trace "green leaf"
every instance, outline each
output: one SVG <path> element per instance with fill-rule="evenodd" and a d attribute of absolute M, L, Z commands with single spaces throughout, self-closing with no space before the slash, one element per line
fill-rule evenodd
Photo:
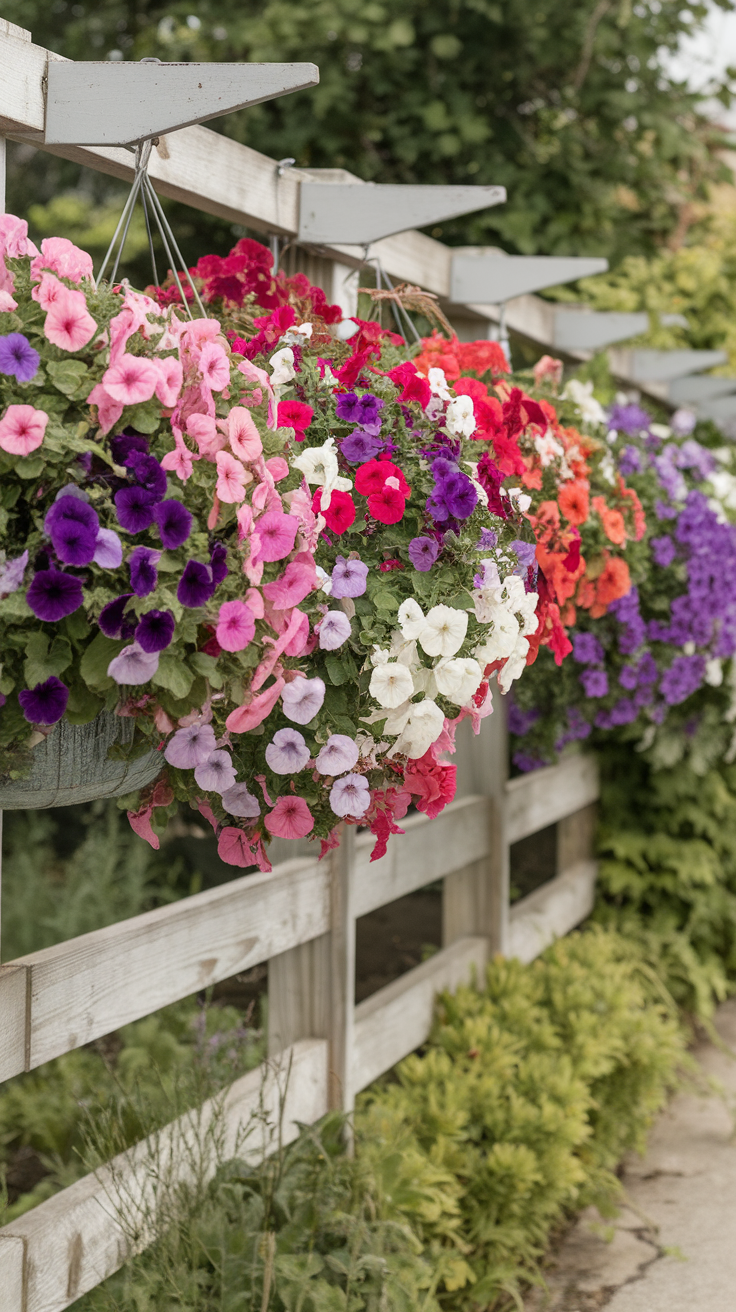
<path fill-rule="evenodd" d="M 45 363 L 46 372 L 55 387 L 66 396 L 70 398 L 81 397 L 82 393 L 88 393 L 90 389 L 89 384 L 89 371 L 87 367 L 82 361 L 69 359 L 57 362 L 52 361 Z"/>
<path fill-rule="evenodd" d="M 81 683 L 76 683 L 71 688 L 66 713 L 66 717 L 71 724 L 83 724 L 91 722 L 102 709 L 104 704 L 101 698 L 97 697 Z"/>
<path fill-rule="evenodd" d="M 17 619 L 34 618 L 33 613 L 26 601 L 25 596 L 20 590 L 10 595 L 0 601 L 0 618 L 5 619 Z"/>
<path fill-rule="evenodd" d="M 72 651 L 69 641 L 60 635 L 55 638 L 50 650 L 48 636 L 44 631 L 36 631 L 30 635 L 25 648 L 26 658 L 24 665 L 24 675 L 27 686 L 31 688 L 54 675 L 59 675 L 70 665 L 72 658 Z"/>
<path fill-rule="evenodd" d="M 107 670 L 111 660 L 118 655 L 125 645 L 124 641 L 111 639 L 99 632 L 92 642 L 86 649 L 80 663 L 80 674 L 87 686 L 96 689 L 108 689 L 115 686 L 115 681 L 107 675 Z"/>
<path fill-rule="evenodd" d="M 223 682 L 223 675 L 217 668 L 217 658 L 202 652 L 196 652 L 188 658 L 189 663 L 196 672 L 208 680 L 211 686 L 216 689 L 221 689 Z"/>
<path fill-rule="evenodd" d="M 22 479 L 35 479 L 40 475 L 44 468 L 45 462 L 42 456 L 31 455 L 18 459 L 15 463 L 15 471 Z"/>
<path fill-rule="evenodd" d="M 398 611 L 400 602 L 398 597 L 393 593 L 385 589 L 377 591 L 372 598 L 373 602 L 377 609 L 392 614 Z"/>
<path fill-rule="evenodd" d="M 190 690 L 194 681 L 194 673 L 181 659 L 171 655 L 162 655 L 159 660 L 159 666 L 151 681 L 155 685 L 167 689 L 178 701 L 186 697 Z"/>
<path fill-rule="evenodd" d="M 160 410 L 160 404 L 156 399 L 126 409 L 126 422 L 133 427 L 140 433 L 149 434 L 155 433 L 160 424 L 161 417 Z"/>
<path fill-rule="evenodd" d="M 331 683 L 336 686 L 339 686 L 345 682 L 349 676 L 349 671 L 344 662 L 338 657 L 334 655 L 330 655 L 325 658 L 325 664 Z"/>

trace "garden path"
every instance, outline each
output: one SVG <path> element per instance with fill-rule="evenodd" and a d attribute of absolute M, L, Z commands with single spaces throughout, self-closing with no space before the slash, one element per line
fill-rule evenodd
<path fill-rule="evenodd" d="M 604 1222 L 592 1208 L 583 1215 L 560 1244 L 547 1271 L 548 1292 L 534 1291 L 525 1302 L 526 1312 L 672 1312 L 736 1312 L 736 1144 L 732 1112 L 736 1103 L 736 1060 L 711 1043 L 701 1043 L 694 1053 L 706 1077 L 719 1081 L 725 1095 L 680 1093 L 657 1119 L 644 1158 L 631 1156 L 626 1160 L 623 1184 L 628 1202 L 614 1223 Z M 736 1002 L 734 998 L 720 1008 L 715 1021 L 720 1035 L 736 1054 Z"/>

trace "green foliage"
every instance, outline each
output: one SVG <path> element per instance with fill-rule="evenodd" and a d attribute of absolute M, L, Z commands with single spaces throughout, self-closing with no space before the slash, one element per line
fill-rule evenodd
<path fill-rule="evenodd" d="M 498 243 L 520 252 L 625 254 L 650 251 L 679 225 L 680 213 L 722 169 L 714 155 L 715 134 L 694 97 L 668 75 L 662 56 L 702 24 L 707 5 L 632 5 L 629 0 L 537 0 L 533 13 L 525 0 L 456 0 L 449 6 L 427 5 L 424 0 L 372 1 L 357 8 L 351 0 L 243 0 L 225 13 L 216 0 L 135 3 L 131 0 L 103 0 L 93 5 L 50 5 L 42 0 L 6 0 L 6 17 L 32 29 L 34 40 L 74 59 L 158 56 L 165 60 L 312 60 L 320 66 L 320 87 L 249 109 L 216 126 L 274 157 L 295 156 L 299 165 L 347 167 L 366 179 L 403 182 L 504 184 L 509 192 L 507 204 L 436 230 L 452 242 Z M 75 168 L 40 155 L 30 160 L 24 147 L 12 171 L 10 204 L 22 212 L 31 201 L 74 203 L 63 189 L 74 184 Z M 225 225 L 178 210 L 190 249 L 224 251 Z M 109 183 L 94 179 L 88 220 L 96 243 L 108 225 Z M 77 213 L 71 213 L 77 243 L 90 245 Z M 53 232 L 73 236 L 57 224 Z"/>

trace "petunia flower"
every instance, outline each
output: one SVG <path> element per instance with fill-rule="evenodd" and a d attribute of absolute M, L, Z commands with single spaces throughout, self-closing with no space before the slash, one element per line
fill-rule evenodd
<path fill-rule="evenodd" d="M 16 376 L 18 382 L 24 383 L 32 380 L 37 373 L 40 361 L 40 355 L 30 344 L 25 336 L 19 333 L 10 333 L 0 337 L 0 373 Z"/>
<path fill-rule="evenodd" d="M 134 641 L 113 658 L 108 666 L 107 674 L 120 685 L 140 685 L 148 682 L 157 671 L 159 662 L 159 653 L 146 653 L 138 642 Z"/>
<path fill-rule="evenodd" d="M 178 730 L 169 741 L 164 751 L 165 760 L 174 767 L 182 769 L 192 769 L 206 760 L 216 749 L 216 736 L 210 724 L 195 724 Z"/>
<path fill-rule="evenodd" d="M 286 684 L 282 692 L 282 704 L 284 713 L 291 721 L 304 725 L 309 724 L 318 713 L 323 704 L 325 696 L 325 685 L 322 679 L 316 676 L 310 679 L 299 677 Z"/>
<path fill-rule="evenodd" d="M 216 487 L 216 494 L 221 502 L 230 503 L 241 503 L 245 497 L 245 485 L 252 480 L 252 475 L 248 474 L 241 462 L 227 451 L 218 451 L 216 455 L 217 472 L 218 476 Z"/>
<path fill-rule="evenodd" d="M 270 358 L 269 362 L 272 372 L 271 383 L 273 387 L 282 386 L 291 381 L 295 376 L 294 359 L 294 352 L 289 346 L 275 352 Z"/>
<path fill-rule="evenodd" d="M 408 547 L 408 552 L 410 560 L 415 569 L 421 572 L 428 572 L 436 561 L 440 552 L 439 543 L 433 538 L 426 536 L 421 536 L 411 540 Z"/>
<path fill-rule="evenodd" d="M 337 599 L 345 597 L 356 598 L 366 593 L 369 565 L 359 560 L 337 556 L 331 577 L 331 595 Z"/>
<path fill-rule="evenodd" d="M 319 447 L 309 447 L 291 460 L 291 465 L 302 472 L 308 484 L 322 488 L 322 505 L 329 505 L 329 498 L 333 490 L 348 491 L 353 487 L 352 480 L 340 477 L 334 437 L 330 437 Z"/>
<path fill-rule="evenodd" d="M 222 649 L 233 652 L 243 650 L 253 639 L 255 632 L 255 618 L 249 606 L 241 600 L 237 599 L 232 601 L 223 603 L 220 608 L 216 632 L 217 642 Z"/>
<path fill-rule="evenodd" d="M 64 564 L 79 567 L 92 563 L 96 548 L 97 530 L 89 528 L 84 524 L 70 518 L 60 517 L 55 522 L 51 530 L 51 541 L 57 556 Z"/>
<path fill-rule="evenodd" d="M 173 408 L 176 404 L 183 384 L 183 372 L 181 363 L 173 355 L 151 361 L 157 372 L 156 395 L 163 406 L 167 408 Z"/>
<path fill-rule="evenodd" d="M 220 749 L 213 752 L 202 762 L 197 765 L 194 770 L 194 777 L 197 784 L 207 791 L 222 793 L 230 789 L 236 783 L 236 771 L 232 763 L 232 758 L 228 752 Z"/>
<path fill-rule="evenodd" d="M 115 363 L 109 367 L 103 376 L 102 383 L 108 394 L 116 401 L 125 406 L 143 403 L 149 400 L 154 396 L 159 379 L 158 372 L 152 362 L 144 358 L 124 352 Z"/>
<path fill-rule="evenodd" d="M 4 563 L 0 564 L 0 596 L 6 596 L 18 590 L 23 582 L 25 570 L 29 559 L 29 553 L 27 549 L 19 556 L 11 560 L 4 559 Z"/>
<path fill-rule="evenodd" d="M 136 534 L 149 528 L 154 518 L 154 508 L 160 499 L 156 494 L 136 485 L 120 489 L 114 496 L 114 501 L 119 522 L 122 528 L 131 533 Z"/>
<path fill-rule="evenodd" d="M 399 706 L 414 694 L 414 684 L 410 670 L 404 665 L 395 661 L 384 661 L 373 669 L 369 686 L 370 694 L 383 709 L 393 709 Z"/>
<path fill-rule="evenodd" d="M 116 464 L 125 466 L 130 455 L 134 453 L 148 454 L 150 442 L 144 435 L 127 432 L 113 436 L 110 440 L 111 453 Z"/>
<path fill-rule="evenodd" d="M 166 473 L 156 458 L 150 455 L 137 452 L 131 452 L 126 459 L 125 464 L 135 482 L 146 490 L 155 494 L 158 500 L 165 496 L 167 488 Z"/>
<path fill-rule="evenodd" d="M 356 742 L 347 735 L 337 734 L 332 734 L 320 751 L 315 762 L 315 768 L 320 774 L 332 776 L 336 776 L 353 769 L 359 759 L 359 750 Z"/>
<path fill-rule="evenodd" d="M 81 606 L 83 598 L 81 581 L 76 577 L 55 569 L 37 571 L 26 593 L 26 601 L 36 617 L 45 622 L 53 622 L 72 614 Z"/>
<path fill-rule="evenodd" d="M 128 602 L 134 593 L 125 593 L 105 605 L 100 612 L 98 619 L 98 624 L 102 632 L 108 637 L 118 639 L 126 639 L 133 636 L 135 631 L 135 614 L 131 615 L 130 619 L 126 619 L 125 612 Z"/>
<path fill-rule="evenodd" d="M 314 410 L 309 404 L 295 400 L 279 401 L 277 408 L 277 426 L 286 427 L 293 429 L 297 440 L 301 441 L 314 416 Z"/>
<path fill-rule="evenodd" d="M 104 569 L 118 569 L 122 563 L 123 557 L 123 550 L 121 540 L 113 530 L 101 528 L 98 532 L 95 542 L 93 562 Z"/>
<path fill-rule="evenodd" d="M 214 342 L 207 342 L 202 348 L 198 362 L 198 366 L 204 381 L 211 390 L 221 391 L 230 384 L 230 374 L 229 359 L 221 344 Z"/>
<path fill-rule="evenodd" d="M 88 311 L 85 295 L 79 291 L 65 290 L 64 294 L 60 294 L 48 311 L 44 324 L 44 334 L 51 343 L 69 352 L 77 352 L 89 343 L 98 330 L 97 324 Z"/>
<path fill-rule="evenodd" d="M 216 587 L 228 575 L 228 569 L 226 564 L 227 550 L 226 546 L 221 542 L 215 542 L 210 553 L 210 566 L 212 570 L 213 581 Z"/>
<path fill-rule="evenodd" d="M 401 732 L 389 754 L 391 756 L 403 754 L 412 759 L 417 759 L 423 756 L 432 744 L 437 741 L 444 728 L 444 714 L 433 700 L 426 698 L 422 702 L 411 706 L 408 722 Z"/>
<path fill-rule="evenodd" d="M 356 429 L 354 432 L 340 442 L 340 449 L 343 456 L 350 464 L 361 465 L 375 458 L 385 448 L 385 443 L 380 437 L 376 437 Z"/>
<path fill-rule="evenodd" d="M 434 668 L 433 673 L 438 692 L 458 706 L 464 706 L 478 689 L 483 677 L 483 671 L 477 661 L 472 658 L 451 657 L 443 659 Z"/>
<path fill-rule="evenodd" d="M 65 684 L 56 676 L 52 676 L 45 681 L 37 684 L 32 690 L 23 690 L 18 693 L 18 700 L 25 719 L 31 723 L 47 726 L 57 723 L 63 716 L 68 703 L 69 691 Z"/>
<path fill-rule="evenodd" d="M 462 645 L 466 635 L 468 622 L 468 613 L 442 604 L 431 608 L 426 617 L 425 626 L 418 638 L 419 643 L 428 656 L 454 656 Z"/>
<path fill-rule="evenodd" d="M 267 745 L 265 751 L 265 758 L 269 767 L 277 774 L 289 775 L 300 772 L 307 764 L 310 758 L 310 752 L 302 734 L 296 730 L 285 728 L 275 732 L 272 742 Z"/>
<path fill-rule="evenodd" d="M 478 493 L 471 479 L 459 470 L 441 482 L 441 494 L 448 511 L 455 518 L 461 520 L 469 518 L 478 503 Z"/>
<path fill-rule="evenodd" d="M 462 395 L 450 401 L 445 416 L 445 425 L 448 431 L 455 436 L 470 438 L 476 429 L 473 401 L 469 395 Z"/>
<path fill-rule="evenodd" d="M 258 560 L 273 562 L 284 559 L 293 550 L 299 525 L 298 517 L 275 510 L 262 515 L 255 525 L 260 541 Z"/>
<path fill-rule="evenodd" d="M 170 645 L 175 631 L 175 620 L 170 611 L 162 611 L 154 609 L 143 614 L 140 618 L 135 631 L 135 640 L 146 654 L 162 651 Z"/>
<path fill-rule="evenodd" d="M 21 456 L 26 456 L 42 445 L 49 417 L 47 413 L 30 405 L 22 405 L 10 404 L 0 422 L 0 448 L 10 454 Z"/>
<path fill-rule="evenodd" d="M 273 836 L 294 840 L 305 837 L 313 828 L 313 818 L 305 801 L 300 797 L 291 795 L 279 798 L 272 811 L 265 816 L 264 822 L 266 827 Z"/>
<path fill-rule="evenodd" d="M 188 539 L 191 533 L 192 521 L 192 512 L 178 500 L 171 498 L 160 502 L 155 506 L 153 514 L 163 546 L 167 549 L 173 550 L 183 545 Z"/>
<path fill-rule="evenodd" d="M 336 780 L 331 789 L 329 797 L 331 809 L 337 815 L 341 817 L 353 817 L 357 818 L 363 815 L 370 805 L 371 799 L 370 789 L 367 779 L 362 775 L 353 773 Z"/>
<path fill-rule="evenodd" d="M 183 606 L 194 609 L 204 606 L 214 594 L 217 585 L 213 579 L 211 567 L 195 560 L 190 560 L 185 567 L 177 589 L 177 598 Z"/>
<path fill-rule="evenodd" d="M 137 596 L 142 597 L 149 595 L 156 587 L 158 581 L 157 566 L 161 556 L 161 552 L 145 547 L 137 547 L 131 554 L 128 562 L 132 589 Z"/>
<path fill-rule="evenodd" d="M 407 598 L 399 607 L 397 618 L 403 637 L 408 641 L 414 641 L 418 639 L 426 624 L 425 616 L 418 603 L 414 598 Z"/>
<path fill-rule="evenodd" d="M 257 798 L 250 793 L 244 783 L 237 783 L 222 793 L 221 798 L 224 809 L 231 815 L 243 818 L 255 819 L 260 815 L 260 805 Z"/>
<path fill-rule="evenodd" d="M 235 455 L 245 462 L 250 462 L 258 458 L 263 449 L 260 434 L 251 414 L 245 406 L 235 406 L 230 410 L 227 420 L 227 428 L 230 445 Z"/>
<path fill-rule="evenodd" d="M 341 609 L 327 613 L 319 625 L 319 649 L 331 651 L 336 650 L 343 645 L 351 635 L 351 623 L 347 615 Z"/>
<path fill-rule="evenodd" d="M 406 501 L 398 487 L 393 487 L 386 483 L 381 489 L 368 497 L 368 509 L 371 515 L 380 522 L 386 524 L 398 523 L 402 519 L 405 509 Z"/>
<path fill-rule="evenodd" d="M 66 238 L 53 237 L 42 239 L 40 255 L 37 251 L 30 267 L 31 279 L 35 280 L 42 276 L 42 270 L 49 270 L 78 284 L 83 278 L 93 280 L 93 268 L 91 256 Z"/>

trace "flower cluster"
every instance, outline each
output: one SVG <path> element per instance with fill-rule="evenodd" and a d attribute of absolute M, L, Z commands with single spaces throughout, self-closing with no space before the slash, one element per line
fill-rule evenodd
<path fill-rule="evenodd" d="M 272 837 L 320 836 L 329 848 L 341 820 L 370 825 L 380 853 L 411 803 L 434 816 L 454 793 L 454 768 L 445 761 L 458 722 L 468 716 L 476 729 L 491 707 L 490 675 L 506 690 L 525 667 L 539 626 L 526 493 L 503 485 L 505 471 L 477 447 L 479 431 L 512 445 L 500 401 L 475 402 L 470 378 L 452 387 L 434 364 L 425 377 L 391 335 L 358 320 L 345 334 L 338 311 L 303 277 L 272 277 L 269 253 L 257 243 L 240 242 L 224 261 L 210 256 L 195 268 L 206 299 L 219 316 L 193 319 L 166 289 L 143 295 L 125 286 L 95 289 L 89 258 L 67 242 L 48 241 L 36 252 L 21 221 L 7 216 L 0 222 L 0 472 L 3 484 L 0 613 L 3 621 L 0 732 L 4 768 L 17 778 L 29 764 L 28 748 L 64 716 L 79 725 L 106 709 L 135 720 L 134 750 L 160 749 L 163 777 L 129 803 L 131 824 L 151 842 L 179 801 L 191 800 L 214 827 L 223 860 L 269 868 L 263 845 Z"/>

